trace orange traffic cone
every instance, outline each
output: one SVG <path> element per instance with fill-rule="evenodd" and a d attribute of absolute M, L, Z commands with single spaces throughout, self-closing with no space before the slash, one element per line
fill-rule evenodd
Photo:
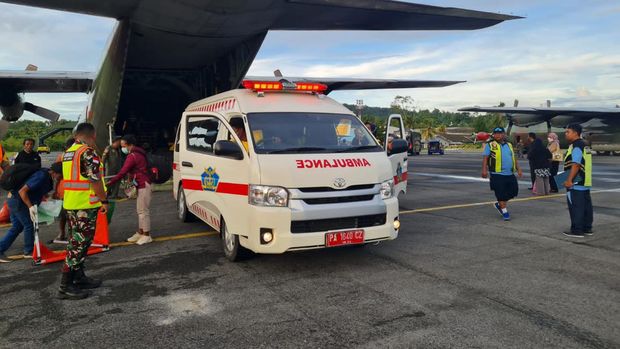
<path fill-rule="evenodd" d="M 90 247 L 87 252 L 88 255 L 109 251 L 109 235 L 107 214 L 99 211 L 97 218 L 95 234 L 93 241 Z"/>
<path fill-rule="evenodd" d="M 10 212 L 8 206 L 7 201 L 5 201 L 0 210 L 0 223 L 10 223 Z"/>
<path fill-rule="evenodd" d="M 108 221 L 106 213 L 99 211 L 97 219 L 96 226 L 95 235 L 93 239 L 93 244 L 100 245 L 103 247 L 108 247 L 110 242 L 109 241 L 109 230 Z"/>

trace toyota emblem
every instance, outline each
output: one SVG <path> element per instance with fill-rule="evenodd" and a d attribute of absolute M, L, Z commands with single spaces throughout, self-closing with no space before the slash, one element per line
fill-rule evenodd
<path fill-rule="evenodd" d="M 334 187 L 340 189 L 345 187 L 346 185 L 346 180 L 343 178 L 335 178 L 333 183 Z"/>

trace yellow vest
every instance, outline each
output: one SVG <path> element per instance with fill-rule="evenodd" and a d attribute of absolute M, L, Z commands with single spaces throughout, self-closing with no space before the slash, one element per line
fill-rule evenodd
<path fill-rule="evenodd" d="M 491 172 L 500 173 L 502 170 L 502 157 L 501 144 L 494 140 L 488 143 L 490 151 L 490 156 L 488 164 L 489 169 Z M 516 159 L 514 151 L 511 143 L 507 142 L 512 155 L 512 172 L 515 173 L 516 171 Z"/>
<path fill-rule="evenodd" d="M 80 169 L 80 161 L 81 155 L 89 148 L 86 144 L 74 143 L 63 155 L 63 160 L 62 164 L 64 183 L 64 198 L 63 207 L 67 210 L 77 210 L 98 208 L 102 206 L 99 198 L 95 193 L 88 178 L 82 176 Z"/>
<path fill-rule="evenodd" d="M 580 168 L 576 178 L 580 179 L 575 184 L 588 187 L 592 187 L 592 156 L 589 150 L 587 152 L 584 146 L 582 149 L 582 158 L 580 164 Z M 569 147 L 564 160 L 564 171 L 570 171 L 572 166 L 574 163 L 572 160 L 573 143 Z"/>

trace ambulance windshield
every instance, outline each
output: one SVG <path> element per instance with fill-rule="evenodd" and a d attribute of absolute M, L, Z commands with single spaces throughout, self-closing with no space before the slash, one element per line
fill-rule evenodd
<path fill-rule="evenodd" d="M 355 116 L 344 114 L 305 113 L 287 113 L 252 113 L 247 115 L 252 139 L 256 153 L 261 154 L 323 153 L 344 152 L 379 152 L 383 151 L 364 125 Z"/>

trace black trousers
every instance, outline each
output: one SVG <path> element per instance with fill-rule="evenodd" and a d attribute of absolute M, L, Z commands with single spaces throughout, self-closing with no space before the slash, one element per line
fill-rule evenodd
<path fill-rule="evenodd" d="M 556 161 L 552 161 L 551 164 L 551 176 L 549 180 L 550 182 L 550 186 L 551 190 L 557 192 L 558 190 L 558 185 L 555 181 L 553 177 L 557 175 L 559 168 L 559 166 L 560 162 Z M 562 185 L 562 183 L 559 184 Z"/>
<path fill-rule="evenodd" d="M 531 160 L 530 162 L 529 160 L 530 173 L 531 177 L 531 181 L 532 185 L 531 186 L 533 187 L 535 182 L 536 176 L 534 171 L 534 167 Z"/>
<path fill-rule="evenodd" d="M 567 193 L 567 200 L 571 223 L 571 233 L 582 234 L 586 232 L 592 231 L 593 217 L 593 208 L 591 199 L 590 190 L 585 190 L 585 191 L 570 189 Z"/>

